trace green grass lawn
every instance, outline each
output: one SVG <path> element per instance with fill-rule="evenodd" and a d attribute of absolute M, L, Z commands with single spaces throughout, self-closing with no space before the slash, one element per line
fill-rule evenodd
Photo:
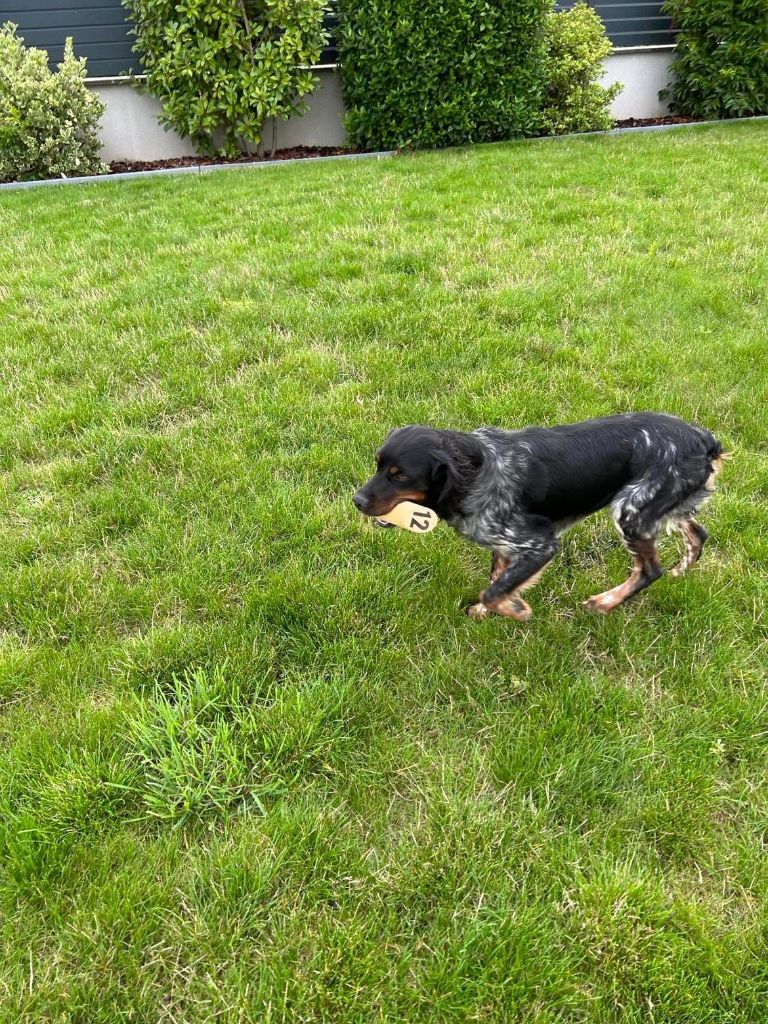
<path fill-rule="evenodd" d="M 0 1021 L 13 1022 L 657 1022 L 704 1024 L 765 1021 L 768 995 L 768 647 L 765 621 L 768 475 L 768 125 L 758 123 L 645 135 L 492 146 L 379 161 L 353 161 L 6 194 L 0 198 L 1 403 L 0 742 Z M 605 620 L 582 611 L 584 598 L 625 578 L 629 562 L 604 514 L 574 529 L 531 598 L 534 620 L 470 622 L 461 612 L 485 584 L 489 558 L 442 526 L 427 537 L 372 528 L 350 504 L 387 429 L 411 421 L 460 428 L 554 423 L 639 408 L 671 411 L 711 427 L 734 455 L 703 518 L 712 536 L 702 561 L 685 579 L 666 578 Z M 663 559 L 672 565 L 678 541 L 667 539 Z"/>

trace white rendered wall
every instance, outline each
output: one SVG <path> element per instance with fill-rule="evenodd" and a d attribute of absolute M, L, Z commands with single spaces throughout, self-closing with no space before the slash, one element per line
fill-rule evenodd
<path fill-rule="evenodd" d="M 654 118 L 668 113 L 668 106 L 658 98 L 659 91 L 667 86 L 670 80 L 669 68 L 673 52 L 672 48 L 636 50 L 629 49 L 616 51 L 606 59 L 602 84 L 607 86 L 615 82 L 623 82 L 624 88 L 612 104 L 611 112 L 616 120 L 631 118 Z"/>
<path fill-rule="evenodd" d="M 156 121 L 161 106 L 153 97 L 142 93 L 127 81 L 119 83 L 103 83 L 96 80 L 88 83 L 106 105 L 106 110 L 101 120 L 102 158 L 108 162 L 114 160 L 148 160 L 165 159 L 194 154 L 194 149 L 188 139 L 183 139 L 174 132 L 167 132 Z"/>
<path fill-rule="evenodd" d="M 88 84 L 108 106 L 102 119 L 103 159 L 107 161 L 118 160 L 157 160 L 195 154 L 189 139 L 181 139 L 175 132 L 163 130 L 156 120 L 161 107 L 153 97 L 143 94 L 128 81 L 121 82 L 92 80 Z M 338 76 L 333 68 L 316 71 L 319 81 L 318 87 L 307 99 L 308 111 L 302 116 L 278 123 L 277 141 L 279 149 L 300 146 L 341 146 L 346 139 L 342 121 L 343 107 Z M 268 124 L 264 142 L 271 146 L 271 129 Z"/>
<path fill-rule="evenodd" d="M 108 82 L 92 80 L 89 84 L 108 106 L 102 120 L 103 156 L 105 160 L 157 160 L 195 154 L 189 141 L 161 128 L 157 122 L 159 104 L 152 97 L 141 93 L 128 82 Z M 658 98 L 658 92 L 668 84 L 672 51 L 668 48 L 654 49 L 617 51 L 607 58 L 603 84 L 621 81 L 625 88 L 613 103 L 612 114 L 616 119 L 657 117 L 668 111 Z M 334 68 L 318 69 L 319 86 L 307 101 L 309 109 L 305 115 L 278 123 L 277 148 L 300 146 L 339 146 L 344 144 L 343 107 L 338 74 Z M 264 141 L 271 146 L 271 130 L 268 125 Z"/>

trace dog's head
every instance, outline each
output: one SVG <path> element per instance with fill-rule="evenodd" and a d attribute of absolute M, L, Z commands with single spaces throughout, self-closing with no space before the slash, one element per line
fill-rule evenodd
<path fill-rule="evenodd" d="M 463 493 L 469 480 L 482 463 L 482 451 L 479 442 L 471 435 L 419 426 L 407 426 L 391 432 L 376 455 L 377 472 L 354 496 L 354 505 L 365 515 L 376 517 L 386 515 L 400 502 L 411 501 L 425 505 L 444 518 L 455 506 L 459 496 Z"/>

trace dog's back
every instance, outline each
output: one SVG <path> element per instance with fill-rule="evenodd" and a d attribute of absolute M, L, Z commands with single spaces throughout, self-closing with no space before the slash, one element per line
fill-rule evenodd
<path fill-rule="evenodd" d="M 701 490 L 708 494 L 707 483 L 717 471 L 723 447 L 708 430 L 669 415 L 657 413 L 639 413 L 613 416 L 548 428 L 532 427 L 517 431 L 482 430 L 495 450 L 520 453 L 515 459 L 524 469 L 518 500 L 529 511 L 557 522 L 585 516 L 618 500 L 624 488 L 636 507 L 652 505 L 660 519 L 671 512 L 675 505 Z"/>
<path fill-rule="evenodd" d="M 708 430 L 664 413 L 630 413 L 548 428 L 534 427 L 518 430 L 483 428 L 471 433 L 410 426 L 391 433 L 378 455 L 378 472 L 355 496 L 355 504 L 367 515 L 383 515 L 401 500 L 422 502 L 469 539 L 493 551 L 490 585 L 469 612 L 478 619 L 493 613 L 525 621 L 532 611 L 520 596 L 558 551 L 563 531 L 596 510 L 610 505 L 614 521 L 634 562 L 628 581 L 588 600 L 588 608 L 607 613 L 663 574 L 655 544 L 663 524 L 674 526 L 684 536 L 685 554 L 672 573 L 682 574 L 698 560 L 708 533 L 693 516 L 711 494 L 722 457 L 722 445 Z"/>

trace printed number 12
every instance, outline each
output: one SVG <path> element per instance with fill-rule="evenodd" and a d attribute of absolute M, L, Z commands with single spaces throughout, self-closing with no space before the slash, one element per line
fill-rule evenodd
<path fill-rule="evenodd" d="M 429 512 L 415 512 L 412 517 L 410 524 L 410 528 L 422 531 L 428 530 L 431 516 Z"/>

